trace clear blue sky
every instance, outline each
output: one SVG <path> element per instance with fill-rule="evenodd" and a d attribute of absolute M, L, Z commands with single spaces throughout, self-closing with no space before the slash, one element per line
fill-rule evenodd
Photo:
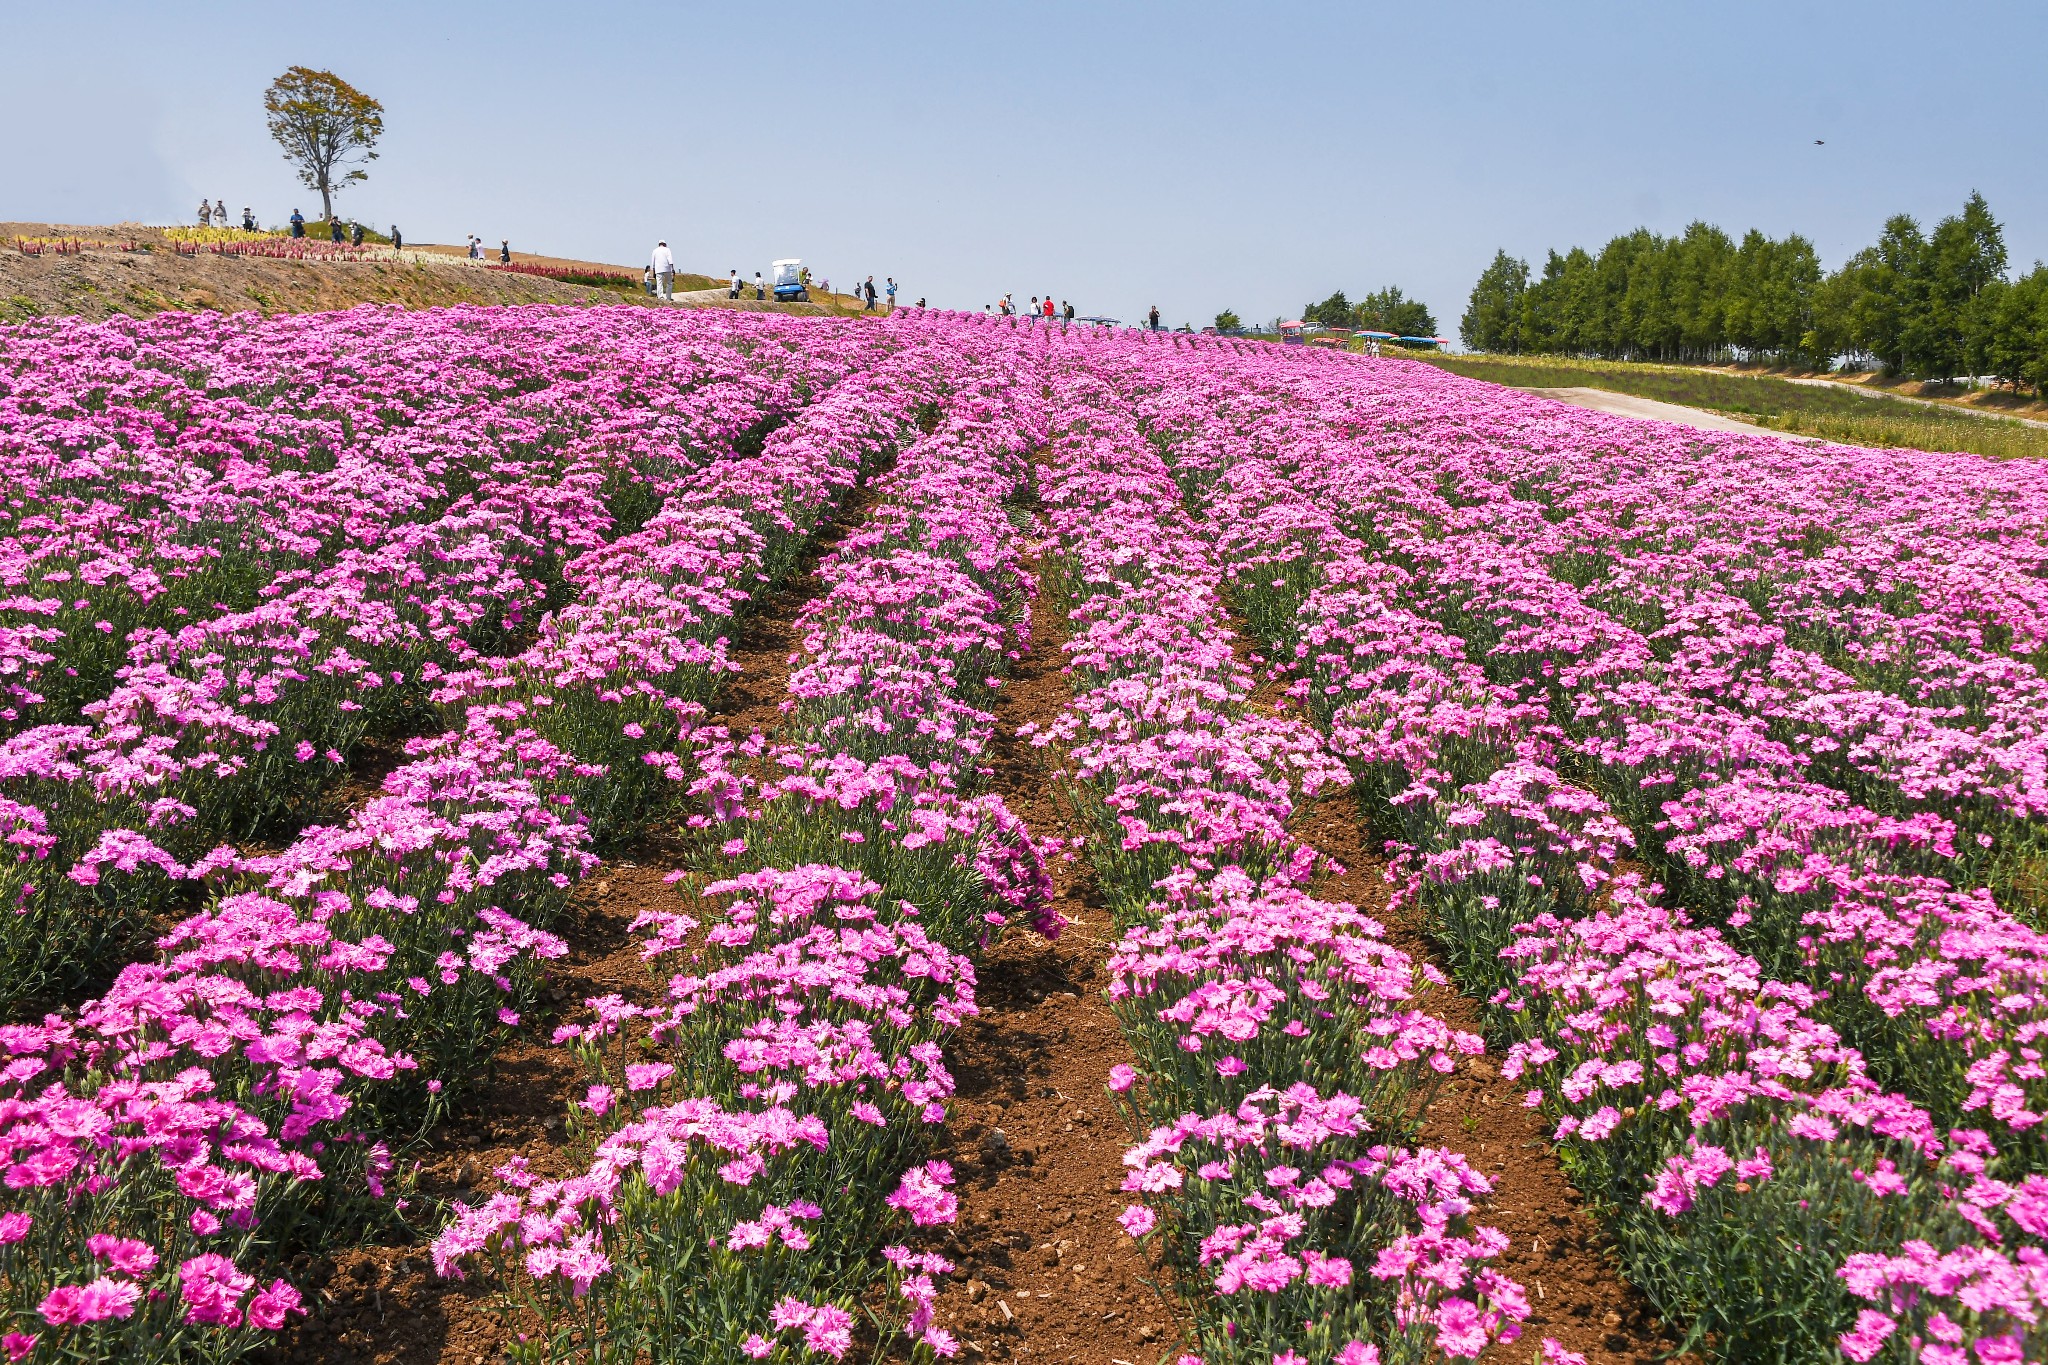
<path fill-rule="evenodd" d="M 184 222 L 202 193 L 275 222 L 318 198 L 299 188 L 263 129 L 260 92 L 289 63 L 330 68 L 385 103 L 387 133 L 370 181 L 341 195 L 339 209 L 423 241 L 510 237 L 517 248 L 635 264 L 663 236 L 688 270 L 753 272 L 778 255 L 801 255 L 836 282 L 871 272 L 950 307 L 1051 291 L 1087 312 L 1205 322 L 1221 306 L 1266 319 L 1329 293 L 1401 284 L 1453 330 L 1472 280 L 1498 246 L 1539 261 L 1547 245 L 1596 244 L 1640 224 L 1673 232 L 1692 219 L 1810 235 L 1830 266 L 1875 237 L 1885 216 L 1905 210 L 1930 223 L 1980 188 L 2003 223 L 2016 267 L 2048 254 L 2048 188 L 2039 143 L 2048 119 L 2048 50 L 2040 4 L 1643 3 L 1148 4 L 777 5 L 246 3 L 92 3 L 7 6 L 0 105 L 0 220 Z"/>

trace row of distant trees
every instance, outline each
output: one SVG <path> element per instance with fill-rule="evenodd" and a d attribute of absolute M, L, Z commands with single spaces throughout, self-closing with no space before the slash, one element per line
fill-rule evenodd
<path fill-rule="evenodd" d="M 1367 295 L 1356 303 L 1351 303 L 1340 289 L 1321 302 L 1303 305 L 1302 321 L 1323 325 L 1389 332 L 1399 336 L 1434 337 L 1437 323 L 1427 307 L 1419 300 L 1407 298 L 1398 286 L 1390 286 Z"/>
<path fill-rule="evenodd" d="M 1502 250 L 1479 278 L 1459 328 L 1462 340 L 1473 350 L 1688 362 L 1746 361 L 1824 366 L 1846 360 L 1923 378 L 1983 377 L 2048 390 L 2048 266 L 2011 279 L 2002 230 L 1982 196 L 1973 193 L 1960 213 L 1944 218 L 1928 233 L 1908 214 L 1888 219 L 1878 243 L 1859 251 L 1834 273 L 1824 272 L 1811 242 L 1796 234 L 1777 240 L 1751 229 L 1738 244 L 1719 228 L 1698 221 L 1673 238 L 1641 229 L 1613 239 L 1595 255 L 1581 248 L 1549 253 L 1540 275 Z"/>

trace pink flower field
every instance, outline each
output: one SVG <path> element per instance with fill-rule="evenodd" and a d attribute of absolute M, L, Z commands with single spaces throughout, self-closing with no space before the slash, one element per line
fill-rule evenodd
<path fill-rule="evenodd" d="M 1389 1365 L 1624 1358 L 1559 1303 L 1559 1279 L 1613 1285 L 1694 1360 L 1994 1364 L 2048 1356 L 2048 474 L 2029 464 L 1701 432 L 1581 411 L 1394 358 L 903 309 L 884 321 L 620 307 L 362 308 L 343 313 L 0 327 L 0 827 L 11 855 L 0 867 L 0 1346 L 9 1362 L 401 1359 L 327 1324 L 317 1268 L 367 1246 L 413 1257 L 492 1319 L 494 1357 L 522 1361 L 1101 1360 L 1106 1365 Z M 1005 951 L 1066 933 L 1122 1058 L 1089 1081 L 1120 1171 L 1078 1212 L 1137 1257 L 1168 1332 L 1053 1346 L 978 1291 L 1006 1230 L 964 1217 L 994 1138 L 962 1135 L 962 1036 L 989 1024 Z M 1480 1078 L 1506 1078 L 1603 1249 L 1544 1285 L 1506 1226 L 1523 1192 L 1444 1128 Z M 440 1136 L 475 1123 L 514 1053 L 553 1064 L 551 1139 L 458 1195 L 424 1193 L 417 1174 Z M 592 883 L 653 859 L 670 885 L 630 923 L 631 983 L 561 1000 Z M 789 647 L 771 717 L 736 707 L 767 623 Z M 1062 678 L 1056 701 L 1020 722 L 1008 699 L 1032 659 Z M 1306 831 L 1330 811 L 1356 828 L 1368 865 L 1343 867 Z M 995 774 L 1022 762 L 1047 799 L 1028 808 Z"/>

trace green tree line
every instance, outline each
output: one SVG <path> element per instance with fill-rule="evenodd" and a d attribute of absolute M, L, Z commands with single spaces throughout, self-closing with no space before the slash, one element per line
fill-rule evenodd
<path fill-rule="evenodd" d="M 1475 284 L 1459 328 L 1462 340 L 1472 350 L 1683 362 L 1746 361 L 1828 366 L 1839 360 L 1876 364 L 1898 374 L 1943 380 L 1969 374 L 2048 392 L 2048 266 L 2011 278 L 2001 227 L 1981 195 L 1973 193 L 1960 213 L 1944 218 L 1928 233 L 1908 214 L 1889 218 L 1878 241 L 1827 274 L 1811 242 L 1797 233 L 1778 240 L 1752 229 L 1738 243 L 1718 227 L 1697 221 L 1671 238 L 1642 229 L 1612 239 L 1596 254 L 1581 248 L 1549 252 L 1538 277 L 1525 262 L 1500 251 Z"/>
<path fill-rule="evenodd" d="M 1357 303 L 1351 303 L 1340 289 L 1321 302 L 1303 305 L 1302 321 L 1328 326 L 1382 331 L 1401 336 L 1434 337 L 1437 323 L 1427 306 L 1418 300 L 1407 298 L 1399 286 L 1390 286 L 1367 295 Z"/>

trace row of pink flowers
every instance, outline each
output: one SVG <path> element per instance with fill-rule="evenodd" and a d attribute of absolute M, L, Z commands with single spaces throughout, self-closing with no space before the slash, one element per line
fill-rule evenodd
<path fill-rule="evenodd" d="M 1337 383 L 1322 375 L 1267 375 L 1273 406 L 1309 412 L 1297 430 L 1269 418 L 1251 442 L 1237 429 L 1184 421 L 1174 432 L 1176 458 L 1238 561 L 1237 596 L 1277 643 L 1297 641 L 1306 676 L 1296 687 L 1410 844 L 1405 893 L 1420 895 L 1468 985 L 1492 995 L 1498 1021 L 1523 1037 L 1509 1064 L 1546 1083 L 1529 1100 L 1554 1109 L 1574 1177 L 1616 1206 L 1630 1272 L 1675 1316 L 1691 1319 L 1725 1351 L 1779 1350 L 1870 1359 L 1881 1350 L 2003 1359 L 2039 1331 L 2048 1266 L 2037 1246 L 2048 1183 L 2000 1177 L 2001 1147 L 1980 1130 L 1942 1131 L 1932 1115 L 1870 1083 L 1862 1056 L 1841 1043 L 1817 992 L 1768 979 L 1755 962 L 1659 903 L 1661 891 L 1615 869 L 1635 840 L 1597 794 L 1567 784 L 1550 767 L 1571 750 L 1571 724 L 1587 718 L 1588 673 L 1609 667 L 1615 691 L 1638 685 L 1650 665 L 1587 646 L 1607 637 L 1579 611 L 1534 609 L 1524 538 L 1488 535 L 1470 441 L 1459 443 L 1457 498 L 1392 472 L 1371 441 L 1348 440 L 1341 413 L 1313 411 Z M 1496 642 L 1483 671 L 1429 611 Z M 1784 1228 L 1776 1249 L 1726 1229 Z M 1729 1310 L 1757 1301 L 1782 1307 L 1766 1315 Z M 1395 439 L 1427 448 L 1410 426 Z"/>

